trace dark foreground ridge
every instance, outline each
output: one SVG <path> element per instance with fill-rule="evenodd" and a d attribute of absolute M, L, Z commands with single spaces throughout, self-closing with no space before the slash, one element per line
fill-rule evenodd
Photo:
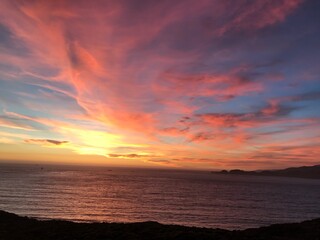
<path fill-rule="evenodd" d="M 230 170 L 231 171 L 223 170 L 219 172 L 211 172 L 214 173 L 225 174 L 246 175 L 270 176 L 287 177 L 307 178 L 312 179 L 320 179 L 320 165 L 317 165 L 313 166 L 307 166 L 290 168 L 279 170 L 272 170 L 252 171 L 246 171 L 238 169 Z"/>
<path fill-rule="evenodd" d="M 279 224 L 253 229 L 249 229 L 241 231 L 231 231 L 219 229 L 215 229 L 188 227 L 173 225 L 163 225 L 156 222 L 128 223 L 77 223 L 65 221 L 50 220 L 48 221 L 42 221 L 25 217 L 20 217 L 14 214 L 0 211 L 0 239 L 3 240 L 94 240 L 158 240 L 204 240 L 208 239 L 217 240 L 308 240 L 320 240 L 320 219 L 311 220 L 300 223 L 283 224 Z"/>

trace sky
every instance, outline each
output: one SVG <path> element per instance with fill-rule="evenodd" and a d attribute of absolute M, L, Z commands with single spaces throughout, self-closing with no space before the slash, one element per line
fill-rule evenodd
<path fill-rule="evenodd" d="M 239 0 L 116 0 L 57 0 L 53 1 L 37 0 L 0 0 L 0 160 L 32 162 L 117 165 L 122 166 L 159 167 L 201 169 L 274 169 L 320 163 L 320 0 L 259 0 L 255 1 Z"/>

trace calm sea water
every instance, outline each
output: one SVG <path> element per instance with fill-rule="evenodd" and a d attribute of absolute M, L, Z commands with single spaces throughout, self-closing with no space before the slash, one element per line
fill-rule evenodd
<path fill-rule="evenodd" d="M 320 181 L 307 179 L 253 176 L 231 176 L 215 174 L 208 172 L 175 171 L 171 170 L 148 170 L 136 169 L 47 166 L 0 165 L 0 209 L 22 215 L 45 219 L 63 219 L 77 221 L 133 222 L 142 221 L 155 221 L 167 224 L 178 224 L 182 225 L 231 229 L 240 229 L 267 225 L 275 223 L 294 222 L 320 217 Z"/>

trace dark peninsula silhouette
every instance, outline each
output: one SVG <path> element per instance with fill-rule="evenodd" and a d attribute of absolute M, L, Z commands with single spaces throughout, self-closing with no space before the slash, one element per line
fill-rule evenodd
<path fill-rule="evenodd" d="M 223 170 L 219 172 L 211 172 L 214 173 L 225 174 L 246 175 L 270 176 L 289 177 L 305 178 L 316 179 L 320 179 L 320 165 L 317 165 L 313 166 L 309 166 L 295 167 L 279 170 L 271 170 L 251 171 L 246 171 L 238 169 L 230 170 L 231 171 Z"/>
<path fill-rule="evenodd" d="M 42 221 L 25 217 L 20 217 L 14 214 L 0 211 L 0 239 L 3 240 L 93 240 L 101 240 L 105 239 L 112 240 L 189 240 L 259 240 L 320 240 L 320 219 L 311 220 L 300 223 L 277 224 L 266 227 L 255 228 L 244 230 L 236 230 L 232 231 L 220 229 L 216 229 L 189 227 L 174 225 L 165 225 L 154 222 L 126 223 L 77 223 L 66 221 L 50 220 Z"/>

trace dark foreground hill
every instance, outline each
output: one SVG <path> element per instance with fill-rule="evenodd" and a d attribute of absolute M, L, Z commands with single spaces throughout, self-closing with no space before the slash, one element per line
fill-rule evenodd
<path fill-rule="evenodd" d="M 307 178 L 316 179 L 320 179 L 320 165 L 317 165 L 313 166 L 306 166 L 300 167 L 290 168 L 279 170 L 273 170 L 253 171 L 247 171 L 236 169 L 228 171 L 224 170 L 219 172 L 212 172 L 214 173 L 227 174 L 248 175 L 272 176 L 289 177 Z"/>
<path fill-rule="evenodd" d="M 188 227 L 173 225 L 164 225 L 154 222 L 130 223 L 125 224 L 119 223 L 77 223 L 65 221 L 49 220 L 51 221 L 42 221 L 19 216 L 2 211 L 0 211 L 0 239 L 3 240 L 121 240 L 156 240 L 160 239 L 167 240 L 204 240 L 208 239 L 217 240 L 294 240 L 320 240 L 320 219 L 317 219 L 300 223 L 282 224 L 273 225 L 254 229 L 249 229 L 241 231 L 231 231 L 219 229 L 215 229 Z"/>

